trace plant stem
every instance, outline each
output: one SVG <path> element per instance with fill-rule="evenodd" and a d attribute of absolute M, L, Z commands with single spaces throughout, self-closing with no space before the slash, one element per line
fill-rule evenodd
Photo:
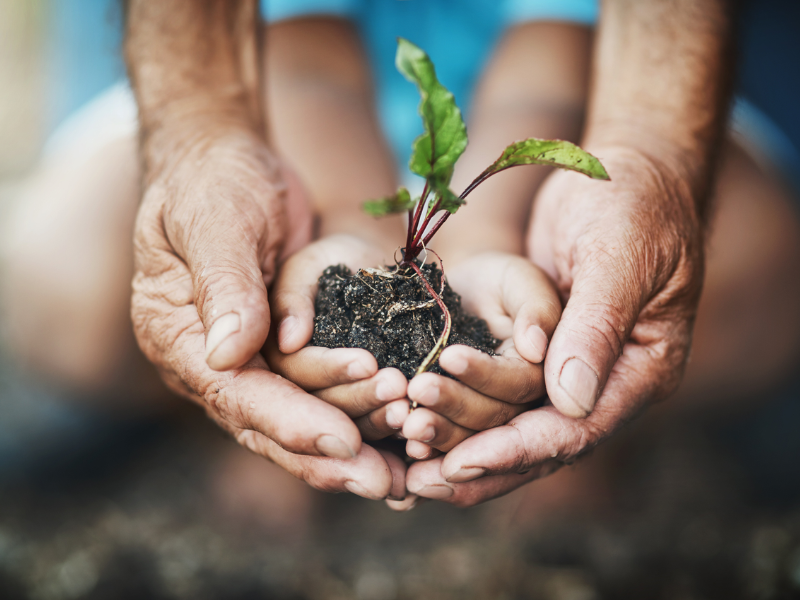
<path fill-rule="evenodd" d="M 441 335 L 432 349 L 417 369 L 415 375 L 418 375 L 427 371 L 439 357 L 449 338 L 452 323 L 450 313 L 439 294 L 435 291 L 424 276 L 421 270 L 414 262 L 410 264 L 422 281 L 428 292 L 436 301 L 443 313 L 445 318 L 445 324 Z M 445 276 L 443 266 L 442 269 L 442 289 L 444 289 Z M 415 400 L 411 405 L 412 410 L 418 406 Z"/>
<path fill-rule="evenodd" d="M 413 247 L 416 251 L 417 256 L 423 247 L 419 244 L 425 230 L 433 217 L 439 209 L 441 202 L 440 198 L 434 205 L 431 210 L 427 215 L 421 226 L 418 229 L 415 237 L 412 242 L 412 249 Z"/>
<path fill-rule="evenodd" d="M 411 217 L 411 211 L 409 211 L 409 222 L 406 245 L 404 256 L 403 265 L 413 260 L 416 256 L 406 257 L 413 246 L 413 241 L 416 236 L 416 232 L 422 210 L 426 202 L 429 191 L 429 183 L 426 181 L 423 191 L 414 213 L 413 221 Z"/>
<path fill-rule="evenodd" d="M 497 171 L 488 173 L 485 171 L 469 184 L 465 190 L 460 194 L 459 198 L 463 200 L 479 185 L 484 181 L 493 175 L 505 169 L 502 169 Z M 422 245 L 427 246 L 434 235 L 446 221 L 452 213 L 446 211 L 429 232 L 422 240 Z M 428 223 L 426 221 L 421 229 L 424 230 Z M 419 240 L 415 240 L 415 244 L 419 244 Z M 430 216 L 432 216 L 435 211 L 432 211 Z"/>
<path fill-rule="evenodd" d="M 424 246 L 428 245 L 430 240 L 446 221 L 452 213 L 445 211 L 445 212 L 436 224 L 432 227 L 430 231 L 425 237 L 422 242 Z"/>

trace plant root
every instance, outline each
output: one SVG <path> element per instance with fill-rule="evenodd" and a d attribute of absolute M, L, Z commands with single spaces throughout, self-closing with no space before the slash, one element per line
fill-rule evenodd
<path fill-rule="evenodd" d="M 424 284 L 427 290 L 444 314 L 445 322 L 442 333 L 432 349 L 417 369 L 415 375 L 418 375 L 427 371 L 439 357 L 448 341 L 452 326 L 452 320 L 450 312 L 439 294 L 435 291 L 427 280 L 418 266 L 412 262 L 411 265 Z M 445 276 L 443 266 L 440 259 L 440 264 L 442 272 L 441 279 L 441 287 L 443 292 L 445 284 Z M 418 405 L 416 401 L 411 401 L 411 410 L 414 410 Z"/>

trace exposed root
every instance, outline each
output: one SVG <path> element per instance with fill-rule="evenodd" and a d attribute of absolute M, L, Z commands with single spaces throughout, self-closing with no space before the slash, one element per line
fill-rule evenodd
<path fill-rule="evenodd" d="M 391 271 L 386 269 L 378 268 L 372 268 L 366 267 L 358 270 L 357 275 L 360 275 L 361 277 L 370 276 L 368 277 L 376 276 L 388 279 L 393 279 L 401 277 L 396 271 Z"/>
<path fill-rule="evenodd" d="M 417 369 L 415 375 L 418 375 L 427 371 L 439 357 L 448 341 L 452 326 L 452 321 L 450 313 L 443 301 L 440 294 L 435 291 L 429 283 L 418 266 L 412 262 L 411 266 L 420 278 L 428 291 L 443 312 L 445 319 L 444 327 L 441 335 L 432 349 Z M 442 294 L 445 286 L 445 278 L 443 266 L 440 258 L 440 265 L 442 270 L 441 283 Z M 411 410 L 415 409 L 417 405 L 416 401 L 412 401 L 411 406 Z"/>
<path fill-rule="evenodd" d="M 433 307 L 436 303 L 435 298 L 424 302 L 416 303 L 398 302 L 390 306 L 387 312 L 387 317 L 384 323 L 389 323 L 392 319 L 394 317 L 402 313 L 425 309 Z"/>

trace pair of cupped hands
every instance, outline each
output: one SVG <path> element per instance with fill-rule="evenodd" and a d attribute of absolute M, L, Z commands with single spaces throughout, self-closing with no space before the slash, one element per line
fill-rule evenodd
<path fill-rule="evenodd" d="M 396 369 L 380 369 L 367 350 L 307 347 L 312 335 L 317 278 L 328 265 L 343 263 L 354 269 L 379 265 L 386 258 L 366 241 L 350 235 L 335 235 L 311 242 L 311 214 L 288 173 L 256 136 L 231 133 L 185 151 L 148 177 L 136 225 L 132 315 L 138 343 L 172 389 L 197 403 L 241 444 L 319 489 L 385 500 L 395 510 L 408 510 L 423 496 L 467 507 L 493 498 L 558 469 L 602 441 L 649 404 L 666 396 L 678 385 L 687 355 L 702 276 L 702 229 L 694 207 L 668 170 L 643 154 L 621 146 L 588 147 L 604 161 L 613 182 L 595 182 L 573 173 L 552 173 L 538 194 L 528 233 L 528 257 L 492 252 L 478 254 L 447 268 L 447 277 L 469 311 L 485 319 L 501 344 L 495 357 L 461 345 L 445 348 L 439 363 L 454 379 L 426 372 L 409 381 Z M 368 442 L 401 433 L 409 455 L 420 460 L 409 465 L 398 456 Z M 421 407 L 409 412 L 409 399 Z M 447 226 L 457 227 L 458 215 Z"/>

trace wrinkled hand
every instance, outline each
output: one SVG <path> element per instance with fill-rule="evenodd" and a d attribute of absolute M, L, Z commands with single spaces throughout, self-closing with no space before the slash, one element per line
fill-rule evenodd
<path fill-rule="evenodd" d="M 173 390 L 201 405 L 209 416 L 247 448 L 270 459 L 313 486 L 328 491 L 350 491 L 369 498 L 403 497 L 403 462 L 362 445 L 358 430 L 347 415 L 271 372 L 259 353 L 271 324 L 266 286 L 271 282 L 280 255 L 298 248 L 310 238 L 310 216 L 295 193 L 289 202 L 277 162 L 257 137 L 241 130 L 201 138 L 195 130 L 189 150 L 173 152 L 173 158 L 156 173 L 149 173 L 135 229 L 135 275 L 133 283 L 132 316 L 139 345 Z"/>
<path fill-rule="evenodd" d="M 687 185 L 662 165 L 632 150 L 619 148 L 590 148 L 602 160 L 613 180 L 609 183 L 586 180 L 572 173 L 555 173 L 538 195 L 529 238 L 529 249 L 533 260 L 552 276 L 568 302 L 549 347 L 545 363 L 545 378 L 551 405 L 523 413 L 505 425 L 473 436 L 442 457 L 413 465 L 407 474 L 408 491 L 428 497 L 446 497 L 456 505 L 473 505 L 508 492 L 524 483 L 552 472 L 602 441 L 651 403 L 667 397 L 679 384 L 689 352 L 692 328 L 703 277 L 703 225 Z"/>
<path fill-rule="evenodd" d="M 377 361 L 369 351 L 363 349 L 306 347 L 313 334 L 315 313 L 314 302 L 317 291 L 317 281 L 322 272 L 331 265 L 346 264 L 354 273 L 360 268 L 387 264 L 388 260 L 378 249 L 366 242 L 348 235 L 334 235 L 315 242 L 289 258 L 282 267 L 272 290 L 271 299 L 274 316 L 278 325 L 277 336 L 271 335 L 266 348 L 268 360 L 274 370 L 303 389 L 337 407 L 354 420 L 365 440 L 379 440 L 395 433 L 402 423 L 387 422 L 387 411 L 391 405 L 394 413 L 403 417 L 409 412 L 406 398 L 407 382 L 401 371 L 394 368 L 378 369 Z"/>
<path fill-rule="evenodd" d="M 411 413 L 404 422 L 402 432 L 408 440 L 406 451 L 412 457 L 423 459 L 431 455 L 431 447 L 445 453 L 476 432 L 502 425 L 531 407 L 531 403 L 544 395 L 544 374 L 542 365 L 548 344 L 561 314 L 561 303 L 553 284 L 544 273 L 522 257 L 492 251 L 470 258 L 446 270 L 449 283 L 461 296 L 465 310 L 487 321 L 491 332 L 501 343 L 494 357 L 463 345 L 448 346 L 442 353 L 439 363 L 444 370 L 456 377 L 458 381 L 432 373 L 419 374 L 408 385 L 408 397 L 417 401 L 420 407 Z"/>

